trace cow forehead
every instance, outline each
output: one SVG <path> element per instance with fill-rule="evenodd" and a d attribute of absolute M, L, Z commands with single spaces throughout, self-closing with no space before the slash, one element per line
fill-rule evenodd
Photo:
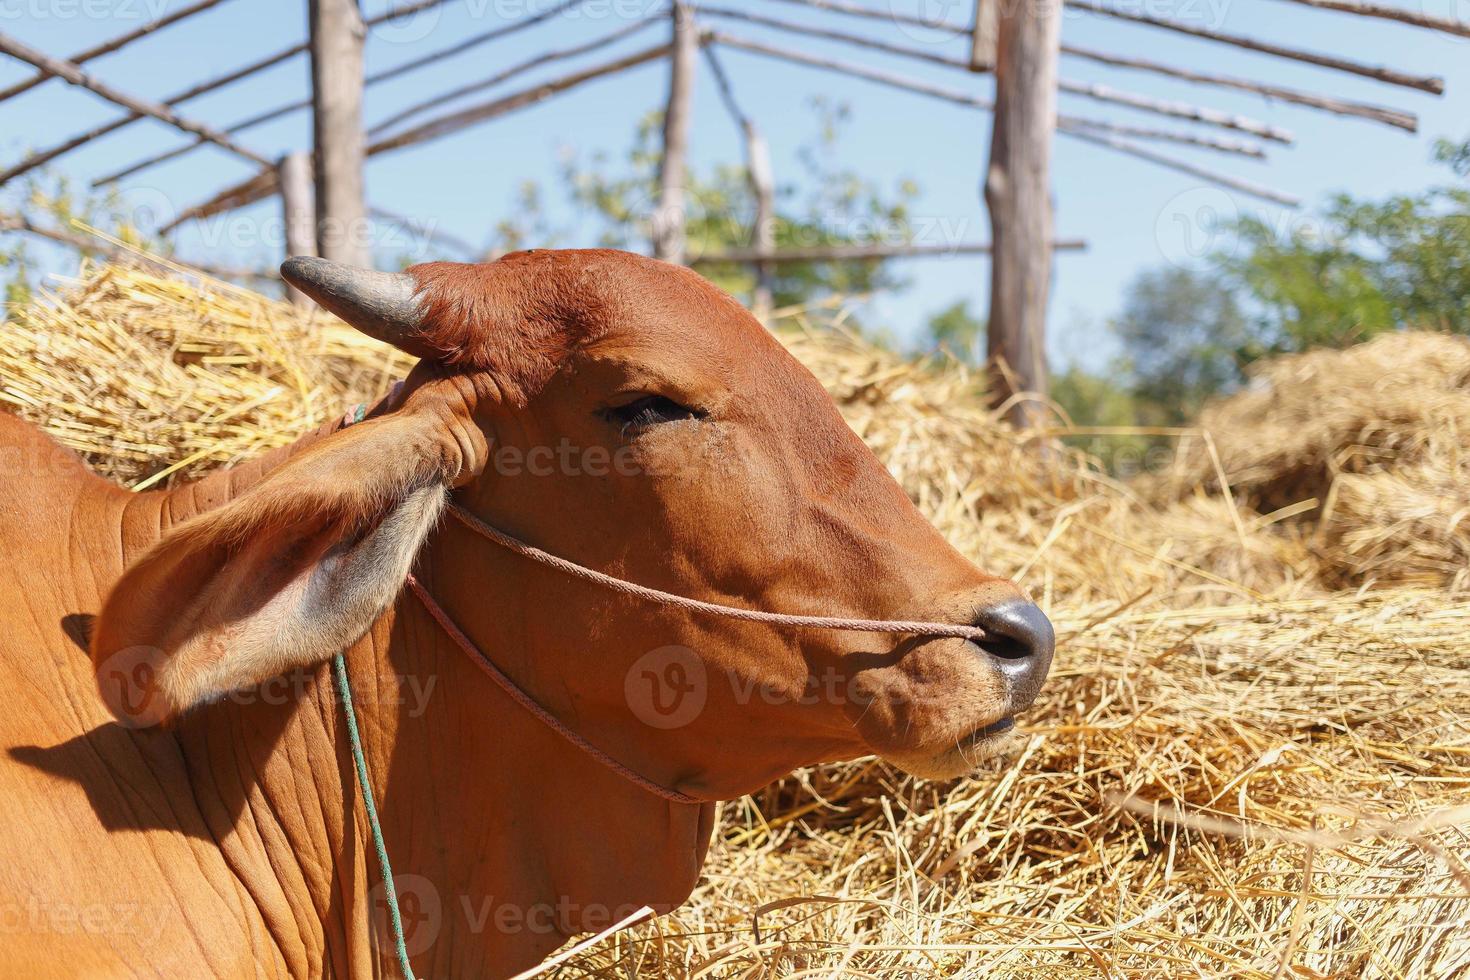
<path fill-rule="evenodd" d="M 770 394 L 787 404 L 826 398 L 819 384 L 738 301 L 689 269 L 631 253 L 606 249 L 536 250 L 513 253 L 486 264 L 433 263 L 409 269 L 419 280 L 436 346 L 452 353 L 451 362 L 494 372 L 528 397 L 541 388 L 567 360 L 617 362 L 651 378 L 671 381 L 673 389 L 714 395 L 721 389 L 739 391 L 745 402 L 765 405 Z"/>
<path fill-rule="evenodd" d="M 607 249 L 533 250 L 505 256 L 495 264 L 517 273 L 513 279 L 527 284 L 524 299 L 531 309 L 557 309 L 574 324 L 581 349 L 592 356 L 625 358 L 630 361 L 656 364 L 665 372 L 684 370 L 729 378 L 785 368 L 790 359 L 785 350 L 738 301 L 690 269 L 632 253 Z"/>

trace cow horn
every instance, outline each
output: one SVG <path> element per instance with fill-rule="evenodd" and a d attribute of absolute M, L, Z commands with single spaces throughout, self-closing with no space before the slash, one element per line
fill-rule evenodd
<path fill-rule="evenodd" d="M 287 259 L 279 268 L 283 279 L 326 309 L 364 333 L 418 357 L 430 357 L 434 352 L 418 336 L 423 320 L 423 311 L 417 296 L 417 284 L 411 275 L 355 268 L 317 257 L 299 256 Z"/>

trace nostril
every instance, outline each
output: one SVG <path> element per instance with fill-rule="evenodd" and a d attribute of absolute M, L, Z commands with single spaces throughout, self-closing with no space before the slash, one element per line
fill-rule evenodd
<path fill-rule="evenodd" d="M 1013 699 L 1027 705 L 1035 698 L 1048 671 L 1054 651 L 1055 637 L 1052 625 L 1047 617 L 1034 603 L 1019 599 L 979 611 L 974 623 L 987 631 L 987 637 L 976 644 L 996 662 L 1001 672 L 1010 679 Z"/>
<path fill-rule="evenodd" d="M 1032 648 L 1028 643 L 1013 637 L 1001 635 L 992 630 L 988 630 L 994 635 L 978 641 L 978 646 L 993 657 L 1004 660 L 1017 660 L 1027 658 L 1032 655 Z"/>

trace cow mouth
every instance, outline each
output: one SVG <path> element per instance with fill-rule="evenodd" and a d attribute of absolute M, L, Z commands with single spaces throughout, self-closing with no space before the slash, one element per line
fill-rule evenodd
<path fill-rule="evenodd" d="M 973 731 L 961 741 L 961 745 L 978 746 L 982 745 L 1000 736 L 1004 736 L 1011 732 L 1015 725 L 1015 716 L 1008 716 Z"/>
<path fill-rule="evenodd" d="M 1013 741 L 1015 722 L 1013 715 L 1001 719 L 975 729 L 968 734 L 956 739 L 952 747 L 936 755 L 917 755 L 909 753 L 884 753 L 884 759 L 911 774 L 926 779 L 951 779 L 972 774 L 981 768 L 986 761 L 1006 753 L 1006 747 Z"/>

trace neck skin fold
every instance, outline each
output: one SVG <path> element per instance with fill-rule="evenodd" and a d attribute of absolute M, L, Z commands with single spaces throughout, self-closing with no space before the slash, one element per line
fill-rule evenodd
<path fill-rule="evenodd" d="M 415 973 L 422 975 L 502 975 L 534 965 L 574 934 L 605 928 L 645 904 L 664 911 L 683 902 L 696 882 L 713 823 L 714 806 L 674 804 L 650 795 L 575 750 L 492 683 L 442 631 L 407 590 L 362 639 L 346 651 L 348 672 Z M 329 665 L 323 663 L 193 711 L 169 730 L 211 836 L 251 900 L 245 917 L 290 974 L 396 974 L 382 890 Z M 341 427 L 339 420 L 259 459 L 168 491 L 107 499 L 121 510 L 121 553 L 129 561 L 181 521 L 235 499 L 301 450 Z M 516 629 L 516 583 L 468 582 L 449 573 L 442 556 L 440 528 L 421 555 L 420 580 L 447 609 L 497 606 L 497 645 L 529 643 Z M 461 623 L 492 660 L 501 659 Z M 575 730 L 579 719 L 557 712 Z M 575 650 L 558 661 L 575 663 Z"/>

